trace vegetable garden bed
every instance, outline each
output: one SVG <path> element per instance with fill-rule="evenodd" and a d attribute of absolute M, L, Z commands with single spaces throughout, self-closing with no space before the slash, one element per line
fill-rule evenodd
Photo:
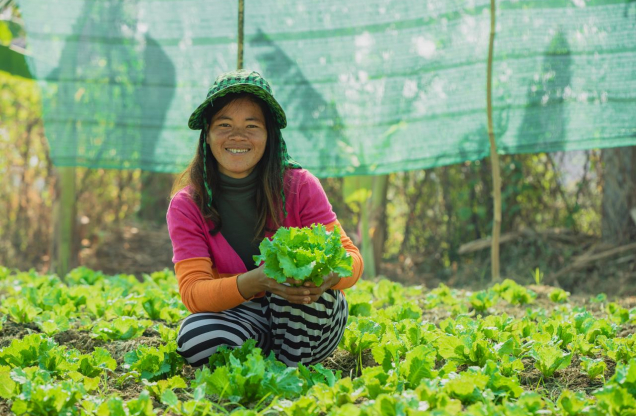
<path fill-rule="evenodd" d="M 544 286 L 522 287 L 508 280 L 481 292 L 471 293 L 440 286 L 431 290 L 418 287 L 405 287 L 389 281 L 361 282 L 346 292 L 350 310 L 349 324 L 339 347 L 325 362 L 308 368 L 288 368 L 271 356 L 265 357 L 251 343 L 233 351 L 224 350 L 211 357 L 210 366 L 194 370 L 175 352 L 178 324 L 188 313 L 180 302 L 174 274 L 167 270 L 145 275 L 142 283 L 131 275 L 107 276 L 85 268 L 74 269 L 63 284 L 57 277 L 0 268 L 1 317 L 0 364 L 0 414 L 57 415 L 209 415 L 224 414 L 247 415 L 449 415 L 461 412 L 466 415 L 610 415 L 636 414 L 636 352 L 634 333 L 636 318 L 635 298 L 610 301 L 602 294 L 590 297 L 570 297 L 566 292 Z"/>

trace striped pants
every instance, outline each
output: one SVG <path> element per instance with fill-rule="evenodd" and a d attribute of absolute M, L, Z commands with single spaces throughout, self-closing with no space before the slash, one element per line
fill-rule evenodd
<path fill-rule="evenodd" d="M 327 290 L 316 302 L 307 305 L 293 304 L 278 296 L 268 292 L 266 296 L 248 301 L 234 308 L 220 312 L 196 313 L 185 318 L 180 327 L 177 339 L 177 351 L 190 365 L 197 367 L 207 364 L 210 356 L 222 345 L 237 347 L 241 345 L 248 339 L 254 339 L 266 355 L 273 351 L 277 359 L 294 368 L 299 363 L 306 365 L 318 363 L 326 358 L 336 349 L 345 329 L 348 317 L 348 305 L 342 292 L 338 290 Z"/>

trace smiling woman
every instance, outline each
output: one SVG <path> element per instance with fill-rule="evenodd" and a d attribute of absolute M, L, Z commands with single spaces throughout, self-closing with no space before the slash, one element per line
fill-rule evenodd
<path fill-rule="evenodd" d="M 257 266 L 253 260 L 261 241 L 272 236 L 279 227 L 308 227 L 313 224 L 323 224 L 331 232 L 339 223 L 319 180 L 289 157 L 281 132 L 287 123 L 284 111 L 274 98 L 269 84 L 255 71 L 239 70 L 219 76 L 202 104 L 194 111 L 189 121 L 190 128 L 201 131 L 196 154 L 190 165 L 175 182 L 167 215 L 168 228 L 173 248 L 173 260 L 182 301 L 192 314 L 182 322 L 177 341 L 179 353 L 193 366 L 203 366 L 220 345 L 236 347 L 253 338 L 266 354 L 273 351 L 278 359 L 291 366 L 321 362 L 335 350 L 344 332 L 348 316 L 348 307 L 342 289 L 352 287 L 361 275 L 363 266 L 360 253 L 343 231 L 340 241 L 353 261 L 352 278 L 342 279 L 333 273 L 325 276 L 321 285 L 306 283 L 302 286 L 291 286 L 298 283 L 290 278 L 282 284 L 265 276 L 263 264 Z"/>
<path fill-rule="evenodd" d="M 267 133 L 264 112 L 260 107 L 266 104 L 247 94 L 235 98 L 213 116 L 208 132 L 207 142 L 218 165 L 219 172 L 233 178 L 243 178 L 251 173 L 263 155 L 267 141 Z"/>

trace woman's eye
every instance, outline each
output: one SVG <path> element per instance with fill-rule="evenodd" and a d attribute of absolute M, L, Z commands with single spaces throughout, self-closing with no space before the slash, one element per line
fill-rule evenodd
<path fill-rule="evenodd" d="M 227 123 L 223 123 L 219 124 L 219 127 L 229 127 L 231 126 Z"/>

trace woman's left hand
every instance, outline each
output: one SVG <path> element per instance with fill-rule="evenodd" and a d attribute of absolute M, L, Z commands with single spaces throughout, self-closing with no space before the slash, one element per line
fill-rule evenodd
<path fill-rule="evenodd" d="M 316 286 L 314 282 L 309 281 L 304 283 L 303 286 L 308 289 L 310 293 L 309 295 L 310 301 L 306 303 L 312 303 L 316 301 L 321 297 L 324 292 L 334 286 L 339 282 L 341 278 L 335 273 L 330 273 L 330 275 L 324 276 L 322 285 Z"/>

